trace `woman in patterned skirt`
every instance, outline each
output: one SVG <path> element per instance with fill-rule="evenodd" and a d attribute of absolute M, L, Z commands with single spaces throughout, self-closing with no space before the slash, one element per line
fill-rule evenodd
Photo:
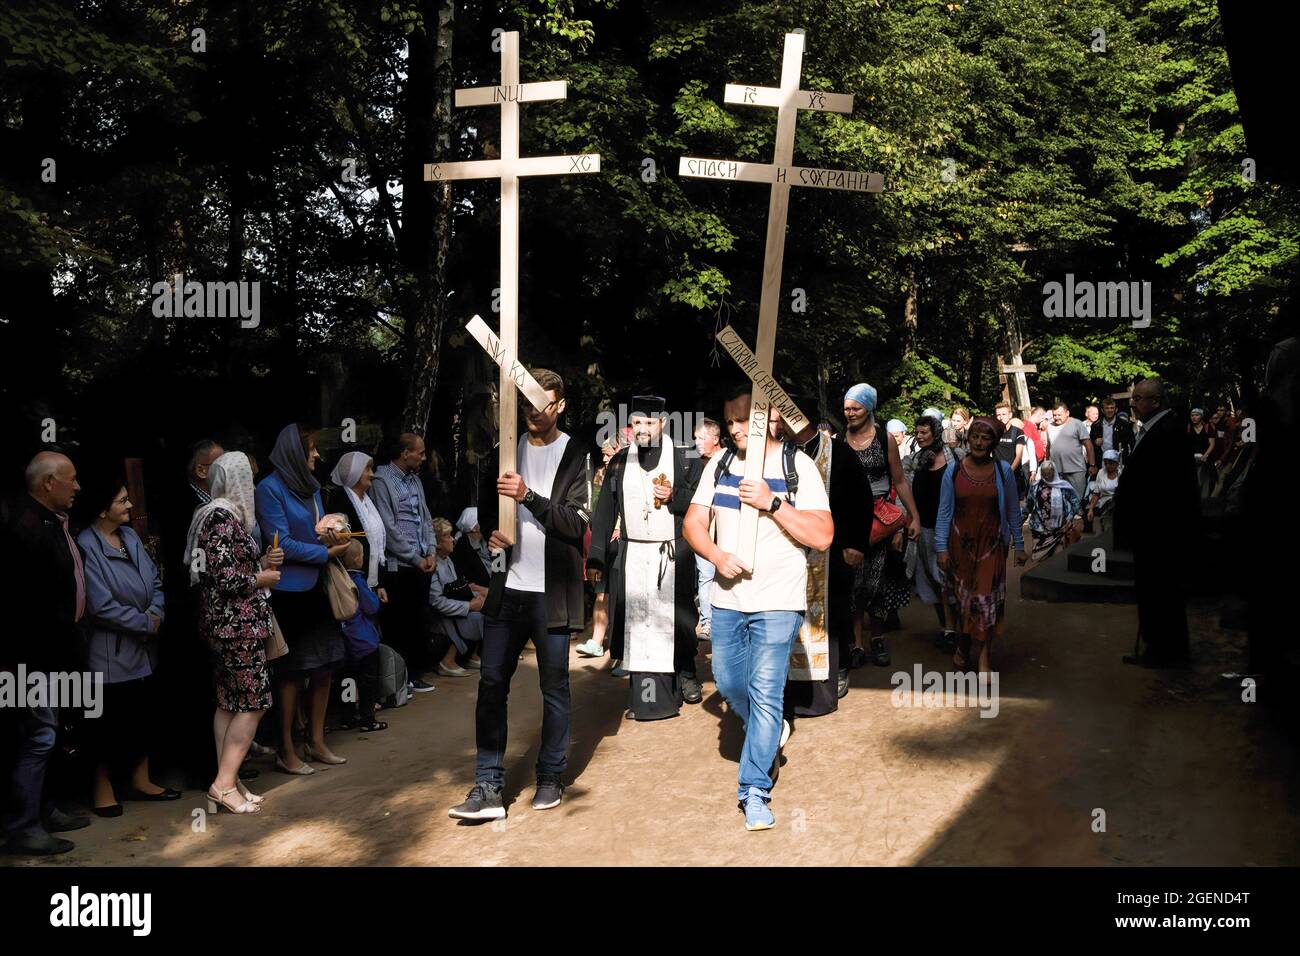
<path fill-rule="evenodd" d="M 941 484 L 939 514 L 936 522 L 935 545 L 939 569 L 950 575 L 960 612 L 963 633 L 953 663 L 962 669 L 970 669 L 977 654 L 980 672 L 990 671 L 991 643 L 1001 635 L 1006 595 L 1006 561 L 1008 546 L 1014 543 L 1017 566 L 1026 564 L 1017 488 L 1013 472 L 1007 463 L 994 460 L 992 453 L 1001 436 L 1002 425 L 989 415 L 973 419 L 967 433 L 968 455 L 947 467 Z"/>
<path fill-rule="evenodd" d="M 902 553 L 887 539 L 869 547 L 865 556 L 849 550 L 844 559 L 854 568 L 853 613 L 855 644 L 850 656 L 850 666 L 861 667 L 867 657 L 862 646 L 863 615 L 870 619 L 871 653 L 875 665 L 887 667 L 890 662 L 888 646 L 883 636 L 886 618 L 909 602 L 911 590 Z M 860 383 L 847 390 L 843 407 L 847 425 L 845 440 L 861 461 L 870 481 L 874 500 L 882 498 L 903 505 L 908 515 L 907 536 L 914 540 L 920 532 L 920 522 L 909 484 L 905 481 L 897 442 L 886 439 L 883 428 L 878 428 L 874 416 L 877 394 L 870 384 Z"/>
<path fill-rule="evenodd" d="M 200 586 L 200 633 L 209 641 L 214 657 L 214 678 L 217 703 L 213 726 L 218 759 L 217 776 L 208 792 L 212 813 L 219 804 L 234 813 L 251 813 L 260 810 L 262 797 L 252 793 L 238 780 L 237 774 L 251 744 L 259 721 L 273 702 L 265 644 L 272 631 L 272 612 L 266 589 L 278 582 L 284 552 L 277 547 L 260 556 L 251 532 L 255 525 L 254 487 L 250 463 L 244 453 L 226 452 L 209 467 L 211 501 L 196 510 L 189 531 L 186 554 L 192 584 Z"/>

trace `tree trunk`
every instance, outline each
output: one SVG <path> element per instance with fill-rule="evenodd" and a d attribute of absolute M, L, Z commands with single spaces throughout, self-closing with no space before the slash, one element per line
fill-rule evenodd
<path fill-rule="evenodd" d="M 400 296 L 405 325 L 405 342 L 410 359 L 406 401 L 402 417 L 402 429 L 426 434 L 436 391 L 445 314 L 447 262 L 451 222 L 450 186 L 445 183 L 436 185 L 423 182 L 423 165 L 450 153 L 451 138 L 451 96 L 453 81 L 451 61 L 453 0 L 425 0 L 421 4 L 422 24 L 409 35 L 408 83 L 404 98 L 405 139 L 402 178 L 404 185 L 403 220 L 398 252 L 404 272 L 414 280 Z"/>
<path fill-rule="evenodd" d="M 915 355 L 918 335 L 918 310 L 917 306 L 918 292 L 914 265 L 909 266 L 907 292 L 903 309 L 904 331 L 904 357 L 909 358 Z"/>

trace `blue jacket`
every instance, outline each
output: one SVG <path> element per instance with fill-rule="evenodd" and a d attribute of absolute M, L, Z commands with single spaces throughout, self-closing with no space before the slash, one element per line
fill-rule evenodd
<path fill-rule="evenodd" d="M 136 533 L 128 526 L 121 527 L 118 533 L 130 557 L 124 557 L 92 526 L 84 529 L 76 538 L 83 556 L 86 591 L 86 609 L 82 624 L 89 637 L 86 647 L 86 666 L 89 671 L 103 674 L 105 683 L 121 682 L 147 676 L 153 672 L 158 640 L 150 632 L 149 611 L 161 619 L 164 614 L 164 600 L 160 574 Z"/>
<path fill-rule="evenodd" d="M 1001 519 L 1001 539 L 1004 545 L 1012 543 L 1017 551 L 1024 549 L 1022 530 L 1023 522 L 1019 507 L 1019 495 L 1013 472 L 1007 462 L 995 461 L 997 474 L 998 508 Z M 935 553 L 947 553 L 955 503 L 954 474 L 959 462 L 953 462 L 945 469 L 941 483 L 940 500 L 935 532 Z"/>
<path fill-rule="evenodd" d="M 328 561 L 328 548 L 320 543 L 315 528 L 318 517 L 325 515 L 318 490 L 313 495 L 313 500 L 300 498 L 290 490 L 276 470 L 255 488 L 255 511 L 264 549 L 269 548 L 278 535 L 278 544 L 285 554 L 280 581 L 272 590 L 288 592 L 300 592 L 312 590 L 316 586 L 321 569 Z"/>
<path fill-rule="evenodd" d="M 341 624 L 349 657 L 354 660 L 359 660 L 367 656 L 377 648 L 382 638 L 376 620 L 380 612 L 381 603 L 378 597 L 368 585 L 365 572 L 349 569 L 348 573 L 358 589 L 358 612 Z"/>

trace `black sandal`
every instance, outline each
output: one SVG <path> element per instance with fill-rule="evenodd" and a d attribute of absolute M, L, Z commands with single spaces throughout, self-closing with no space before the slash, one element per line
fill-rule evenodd
<path fill-rule="evenodd" d="M 954 655 L 953 661 L 954 665 L 964 672 L 972 670 L 971 653 L 971 647 L 972 641 L 969 635 L 962 634 L 958 640 L 957 645 L 957 652 L 963 661 L 959 663 Z"/>
<path fill-rule="evenodd" d="M 384 721 L 373 720 L 368 723 L 362 723 L 358 725 L 358 731 L 363 733 L 380 731 L 388 729 L 389 724 Z"/>

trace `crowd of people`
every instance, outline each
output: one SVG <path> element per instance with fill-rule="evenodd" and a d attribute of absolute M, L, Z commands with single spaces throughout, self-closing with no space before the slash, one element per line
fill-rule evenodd
<path fill-rule="evenodd" d="M 432 679 L 478 677 L 474 782 L 453 819 L 503 818 L 508 691 L 526 643 L 535 646 L 543 712 L 533 808 L 548 809 L 562 802 L 570 733 L 569 644 L 592 621 L 591 637 L 574 648 L 583 658 L 611 657 L 610 674 L 628 680 L 627 719 L 659 721 L 703 700 L 699 642 L 710 641 L 713 682 L 746 731 L 737 796 L 749 829 L 772 827 L 771 794 L 794 720 L 834 713 L 854 667 L 891 664 L 887 635 L 914 596 L 935 611 L 935 640 L 959 670 L 988 674 L 1003 631 L 1009 559 L 1041 561 L 1116 520 L 1139 543 L 1159 506 L 1143 499 L 1182 485 L 1161 455 L 1180 455 L 1203 496 L 1226 493 L 1247 472 L 1253 447 L 1240 412 L 1193 410 L 1185 431 L 1173 423 L 1159 381 L 1138 383 L 1130 416 L 1108 397 L 1076 419 L 1066 404 L 1014 413 L 1006 401 L 985 415 L 928 408 L 911 420 L 877 421 L 877 390 L 860 382 L 844 393 L 842 434 L 828 422 L 796 431 L 771 408 L 761 468 L 747 466 L 751 393 L 738 387 L 715 419 L 700 419 L 691 449 L 675 446 L 663 433 L 667 403 L 652 394 L 631 397 L 629 428 L 601 449 L 604 461 L 592 477 L 586 445 L 559 429 L 566 405 L 563 380 L 550 370 L 535 370 L 551 404 L 523 409 L 527 432 L 513 470 L 486 461 L 476 503 L 443 516 L 431 509 L 421 474 L 429 456 L 422 436 L 402 433 L 382 461 L 355 449 L 337 456 L 323 486 L 318 432 L 294 422 L 279 431 L 260 481 L 258 456 L 203 438 L 189 449 L 185 510 L 162 537 L 176 553 L 154 554 L 131 526 L 133 505 L 126 477 L 108 467 L 83 476 L 73 459 L 52 449 L 38 453 L 26 469 L 27 495 L 5 507 L 5 574 L 18 587 L 17 628 L 0 665 L 46 673 L 86 671 L 103 677 L 103 716 L 77 725 L 90 809 L 98 816 L 121 816 L 124 802 L 177 800 L 182 791 L 155 783 L 154 754 L 207 792 L 210 811 L 254 815 L 264 806 L 249 755 L 271 758 L 277 772 L 304 776 L 348 762 L 327 740 L 333 727 L 383 732 L 382 710 L 435 689 Z M 45 780 L 62 726 L 57 702 L 19 709 L 4 826 L 11 852 L 49 855 L 73 848 L 61 835 L 91 822 L 54 806 Z M 1138 603 L 1147 650 L 1133 662 L 1161 665 L 1186 658 L 1186 613 L 1171 597 Z M 157 714 L 172 701 L 170 747 L 156 739 Z M 1126 472 L 1160 469 L 1127 493 Z M 513 514 L 498 515 L 498 498 L 513 500 Z"/>

